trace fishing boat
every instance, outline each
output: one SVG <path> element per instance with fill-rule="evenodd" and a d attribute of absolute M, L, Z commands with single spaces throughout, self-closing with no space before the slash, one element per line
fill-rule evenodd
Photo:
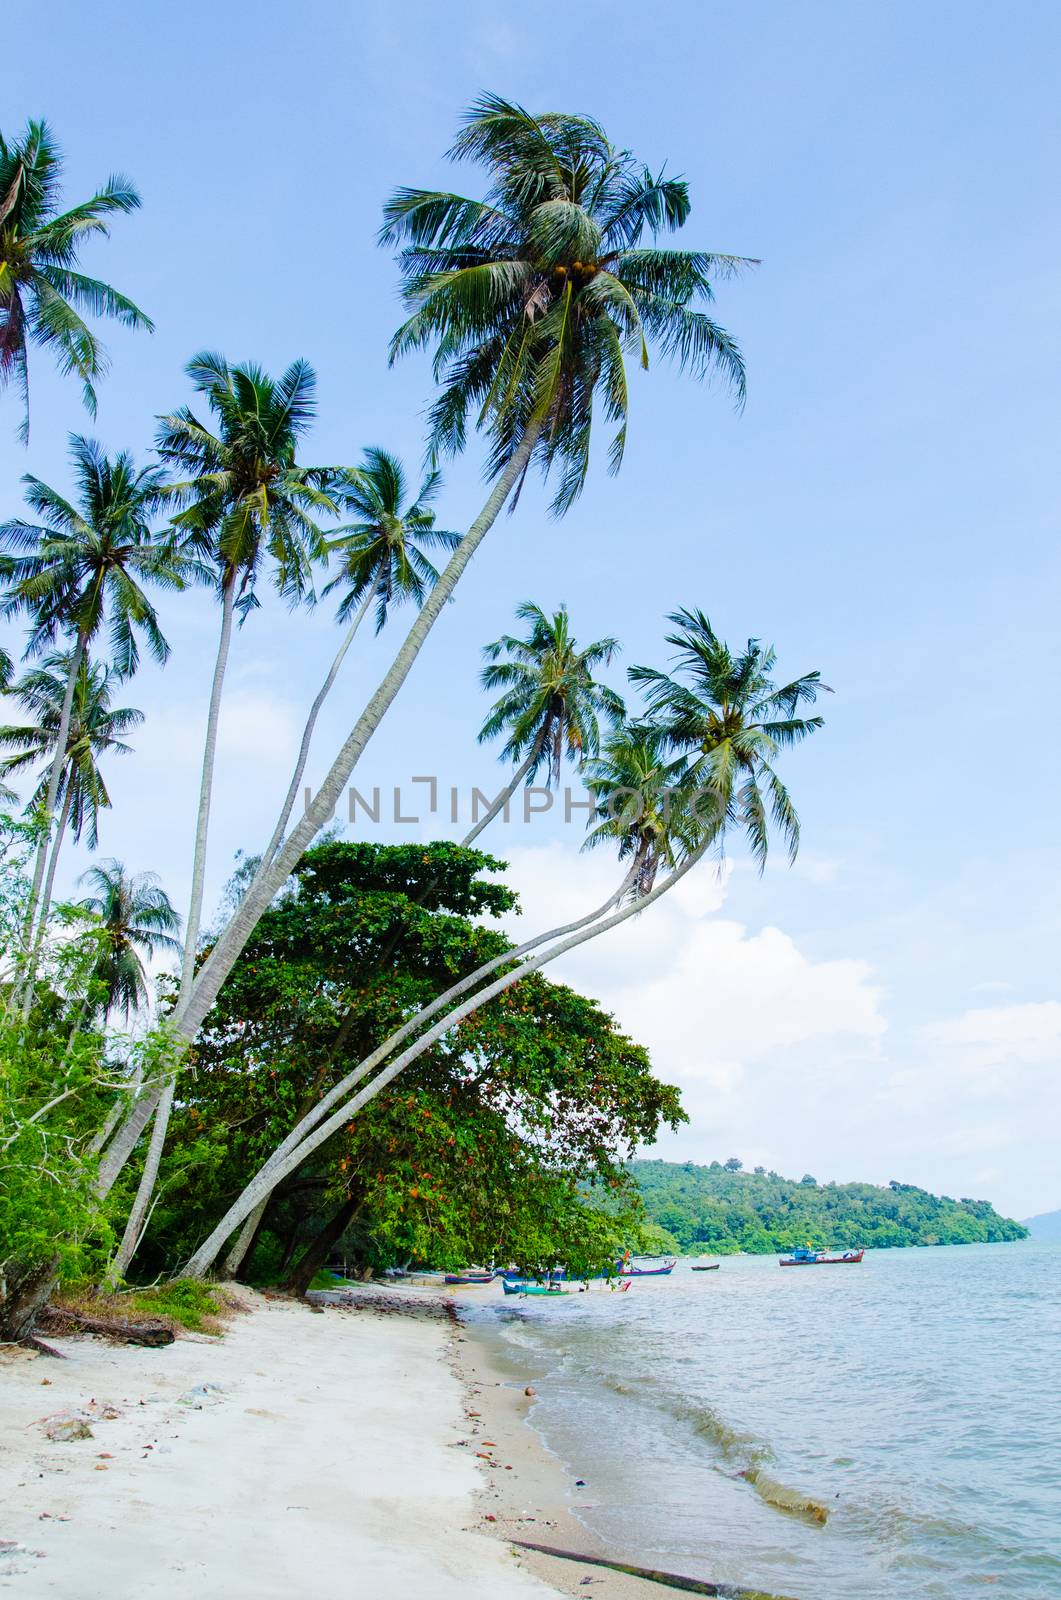
<path fill-rule="evenodd" d="M 819 1265 L 856 1264 L 862 1262 L 864 1255 L 864 1249 L 849 1251 L 839 1255 L 829 1255 L 822 1251 L 814 1251 L 806 1247 L 797 1247 L 790 1258 L 779 1258 L 780 1267 Z"/>
<path fill-rule="evenodd" d="M 618 1264 L 618 1271 L 620 1276 L 636 1277 L 662 1275 L 671 1275 L 676 1265 L 676 1258 L 671 1258 L 664 1265 L 653 1267 L 641 1267 L 631 1264 L 624 1260 Z"/>
<path fill-rule="evenodd" d="M 468 1272 L 456 1274 L 445 1274 L 444 1281 L 447 1286 L 476 1285 L 484 1285 L 493 1282 L 493 1274 L 488 1272 Z"/>
<path fill-rule="evenodd" d="M 554 1296 L 571 1294 L 570 1290 L 562 1288 L 556 1284 L 530 1283 L 517 1280 L 511 1281 L 507 1277 L 503 1281 L 503 1291 L 505 1295 L 521 1295 Z"/>
<path fill-rule="evenodd" d="M 694 1264 L 691 1269 L 694 1272 L 707 1272 L 719 1270 L 720 1263 L 716 1263 L 706 1264 Z"/>

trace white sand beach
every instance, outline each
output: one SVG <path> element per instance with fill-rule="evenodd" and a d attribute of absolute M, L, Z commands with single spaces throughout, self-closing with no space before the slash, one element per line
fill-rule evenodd
<path fill-rule="evenodd" d="M 183 1338 L 163 1350 L 111 1346 L 92 1339 L 56 1340 L 67 1361 L 8 1350 L 0 1361 L 0 1589 L 30 1600 L 45 1596 L 74 1600 L 231 1596 L 283 1600 L 320 1594 L 390 1600 L 547 1600 L 558 1591 L 522 1568 L 506 1545 L 478 1533 L 484 1514 L 474 1501 L 481 1479 L 475 1451 L 455 1446 L 467 1433 L 462 1387 L 445 1359 L 451 1329 L 437 1318 L 331 1311 L 316 1315 L 304 1305 L 244 1293 L 251 1313 L 234 1317 L 222 1339 Z M 47 1439 L 43 1419 L 74 1409 L 87 1412 L 92 1437 L 58 1443 Z M 219 1386 L 199 1396 L 190 1392 L 205 1384 Z"/>

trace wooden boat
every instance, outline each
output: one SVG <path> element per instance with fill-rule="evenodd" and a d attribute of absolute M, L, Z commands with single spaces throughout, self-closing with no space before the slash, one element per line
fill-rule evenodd
<path fill-rule="evenodd" d="M 783 1267 L 819 1265 L 858 1264 L 864 1259 L 864 1249 L 846 1252 L 840 1255 L 830 1256 L 821 1251 L 813 1251 L 808 1248 L 801 1247 L 796 1249 L 791 1257 L 779 1259 L 779 1265 Z"/>
<path fill-rule="evenodd" d="M 511 1281 L 506 1278 L 503 1282 L 503 1291 L 505 1295 L 524 1295 L 553 1296 L 571 1294 L 570 1290 L 564 1289 L 555 1284 L 533 1283 L 522 1281 Z"/>
<path fill-rule="evenodd" d="M 656 1267 L 640 1267 L 624 1262 L 619 1264 L 619 1275 L 632 1277 L 662 1275 L 670 1275 L 674 1270 L 676 1263 L 676 1258 L 672 1258 L 666 1264 Z"/>
<path fill-rule="evenodd" d="M 694 1272 L 707 1272 L 719 1270 L 720 1264 L 718 1262 L 709 1264 L 694 1264 L 691 1269 Z"/>
<path fill-rule="evenodd" d="M 447 1286 L 476 1285 L 490 1284 L 493 1280 L 493 1273 L 483 1273 L 470 1272 L 461 1274 L 445 1274 L 444 1281 Z"/>

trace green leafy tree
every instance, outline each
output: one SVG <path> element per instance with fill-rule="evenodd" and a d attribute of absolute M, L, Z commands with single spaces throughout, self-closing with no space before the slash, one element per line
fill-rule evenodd
<path fill-rule="evenodd" d="M 0 133 L 0 387 L 13 381 L 22 395 L 23 416 L 18 435 L 26 442 L 29 431 L 29 345 L 51 351 L 63 373 L 80 377 L 86 409 L 96 415 L 96 383 L 106 370 L 105 353 L 81 313 L 112 318 L 124 326 L 151 330 L 154 324 L 131 301 L 104 282 L 77 271 L 81 245 L 92 236 L 107 236 L 111 217 L 136 211 L 141 199 L 127 178 L 115 175 L 89 199 L 65 211 L 60 210 L 62 159 L 50 127 L 43 121 L 29 121 L 22 136 L 10 142 Z"/>
<path fill-rule="evenodd" d="M 580 650 L 572 634 L 565 605 L 550 617 L 535 603 L 527 602 L 517 608 L 516 617 L 529 625 L 524 639 L 508 634 L 483 649 L 487 664 L 480 678 L 486 691 L 502 690 L 479 734 L 480 743 L 505 735 L 501 757 L 515 765 L 511 780 L 462 842 L 468 846 L 509 803 L 522 781 L 532 782 L 543 765 L 548 783 L 558 782 L 564 757 L 581 763 L 599 752 L 601 719 L 614 726 L 626 712 L 621 697 L 594 677 L 597 671 L 611 662 L 619 647 L 615 638 L 603 638 Z"/>
<path fill-rule="evenodd" d="M 578 1244 L 579 1196 L 599 1192 L 616 1211 L 615 1229 L 633 1225 L 623 1163 L 632 1147 L 682 1119 L 676 1092 L 653 1078 L 648 1059 L 592 1001 L 539 977 L 483 1006 L 418 1061 L 415 1071 L 373 1102 L 370 1113 L 336 1130 L 279 1188 L 260 1230 L 257 1257 L 291 1273 L 291 1287 L 302 1288 L 341 1236 L 356 1262 L 379 1267 L 412 1257 L 452 1266 L 485 1254 L 541 1266 Z M 483 874 L 499 863 L 454 845 L 392 847 L 334 843 L 308 852 L 290 892 L 266 915 L 224 989 L 196 1046 L 196 1078 L 184 1091 L 171 1171 L 202 1171 L 193 1186 L 172 1180 L 144 1267 L 153 1272 L 177 1267 L 197 1226 L 228 1204 L 301 1107 L 316 1100 L 415 1006 L 507 944 L 503 936 L 471 920 L 512 907 L 512 892 Z"/>

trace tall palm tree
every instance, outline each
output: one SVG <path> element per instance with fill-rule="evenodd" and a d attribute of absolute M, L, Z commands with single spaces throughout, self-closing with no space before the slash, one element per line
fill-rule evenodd
<path fill-rule="evenodd" d="M 324 535 L 315 518 L 320 513 L 339 514 L 333 492 L 341 476 L 333 469 L 298 465 L 297 450 L 315 415 L 316 374 L 305 361 L 297 360 L 276 380 L 254 364 L 231 366 L 221 355 L 203 351 L 185 368 L 195 390 L 204 397 L 216 423 L 214 432 L 186 406 L 160 420 L 156 443 L 163 461 L 184 475 L 168 492 L 180 508 L 173 522 L 192 540 L 211 569 L 222 607 L 221 629 L 209 703 L 194 853 L 191 901 L 186 923 L 180 1004 L 188 997 L 194 970 L 201 914 L 218 719 L 234 616 L 243 620 L 258 603 L 255 588 L 264 562 L 271 559 L 276 590 L 293 605 L 312 594 L 311 565 L 325 555 Z"/>
<path fill-rule="evenodd" d="M 71 716 L 67 728 L 58 795 L 60 813 L 48 865 L 43 900 L 49 906 L 58 855 L 67 829 L 79 842 L 84 834 L 90 849 L 98 845 L 98 813 L 112 804 L 98 763 L 103 756 L 131 752 L 123 737 L 143 723 L 143 713 L 133 708 L 111 706 L 111 694 L 122 678 L 115 671 L 83 657 L 75 684 Z M 39 666 L 26 672 L 10 691 L 32 721 L 0 727 L 0 749 L 11 752 L 0 758 L 0 774 L 8 778 L 40 762 L 48 763 L 27 805 L 30 812 L 39 812 L 46 802 L 48 777 L 61 727 L 70 660 L 62 654 L 49 656 Z"/>
<path fill-rule="evenodd" d="M 751 638 L 742 651 L 733 651 L 717 635 L 702 610 L 680 609 L 667 618 L 678 630 L 665 638 L 676 649 L 676 671 L 672 675 L 653 668 L 631 667 L 628 677 L 644 691 L 649 712 L 667 746 L 686 757 L 690 779 L 719 798 L 727 825 L 737 825 L 744 833 L 761 872 L 766 863 L 771 818 L 794 860 L 799 841 L 799 819 L 787 789 L 772 766 L 779 751 L 801 742 L 824 724 L 821 716 L 797 716 L 800 706 L 814 703 L 819 694 L 831 692 L 817 671 L 779 685 L 770 678 L 777 658 L 774 650 Z"/>
<path fill-rule="evenodd" d="M 72 435 L 70 449 L 78 492 L 76 505 L 33 475 L 25 475 L 27 503 L 42 520 L 38 525 L 17 518 L 0 526 L 0 577 L 7 591 L 0 603 L 0 615 L 27 615 L 32 623 L 28 654 L 35 654 L 63 633 L 72 637 L 67 680 L 43 810 L 46 831 L 37 858 L 27 915 L 27 940 L 32 950 L 34 919 L 38 917 L 48 837 L 57 802 L 75 687 L 87 647 L 106 626 L 115 667 L 122 676 L 132 675 L 139 662 L 138 634 L 142 635 L 153 658 L 163 664 L 170 653 L 144 584 L 179 590 L 184 584 L 188 561 L 171 538 L 157 538 L 150 525 L 165 497 L 160 468 L 139 469 L 126 451 L 110 459 L 97 442 Z"/>
<path fill-rule="evenodd" d="M 630 865 L 618 892 L 603 907 L 567 927 L 554 930 L 484 965 L 425 1007 L 332 1088 L 296 1125 L 243 1191 L 184 1269 L 193 1277 L 207 1271 L 227 1239 L 282 1180 L 410 1064 L 471 1013 L 534 971 L 638 914 L 676 886 L 714 848 L 721 854 L 729 828 L 743 828 L 755 853 L 760 849 L 763 821 L 735 787 L 735 764 L 724 760 L 703 763 L 683 750 L 669 763 L 665 751 L 672 738 L 669 730 L 634 727 L 616 731 L 591 777 L 601 820 L 588 845 L 610 840 Z M 812 700 L 823 686 L 816 672 L 778 689 L 766 675 L 773 663 L 773 651 L 759 651 L 758 688 L 744 705 L 752 727 L 759 707 L 773 696 Z M 397 1047 L 440 1010 L 445 1014 L 394 1056 Z M 779 831 L 793 849 L 789 811 L 776 816 Z M 388 1056 L 394 1057 L 369 1083 L 345 1099 Z M 742 743 L 734 719 L 725 738 Z M 508 967 L 501 976 L 479 986 L 499 965 Z M 818 717 L 807 719 L 807 735 L 823 724 Z M 639 669 L 638 681 L 653 681 L 648 669 Z M 701 619 L 702 613 L 681 612 L 678 617 Z M 742 660 L 754 653 L 751 647 L 733 660 Z"/>
<path fill-rule="evenodd" d="M 310 806 L 277 855 L 262 867 L 210 953 L 179 1024 L 182 1037 L 192 1038 L 261 915 L 307 845 L 331 814 L 370 737 L 388 710 L 463 572 L 537 453 L 544 469 L 556 461 L 562 473 L 555 507 L 563 512 L 582 484 L 588 459 L 594 395 L 600 391 L 606 416 L 620 424 L 612 450 L 612 467 L 619 466 L 627 405 L 624 353 L 631 348 L 645 361 L 650 343 L 698 378 L 716 371 L 743 397 L 743 365 L 734 341 L 700 308 L 712 294 L 712 279 L 740 270 L 739 258 L 656 248 L 656 233 L 681 227 L 690 211 L 684 180 L 651 173 L 611 146 L 598 125 L 585 117 L 532 114 L 489 96 L 473 106 L 452 153 L 486 166 L 489 190 L 483 200 L 403 188 L 387 203 L 382 240 L 406 245 L 400 260 L 410 317 L 395 336 L 391 355 L 434 343 L 436 370 L 445 385 L 432 419 L 432 450 L 462 448 L 471 406 L 490 439 L 492 487 L 481 511 L 451 556 L 385 676 L 349 733 Z"/>
<path fill-rule="evenodd" d="M 491 432 L 493 473 L 519 455 L 561 473 L 553 506 L 561 512 L 579 495 L 588 469 L 594 397 L 600 392 L 606 418 L 617 425 L 609 453 L 613 471 L 619 467 L 625 443 L 628 403 L 627 354 L 648 366 L 650 342 L 700 378 L 715 369 L 743 401 L 745 370 L 734 340 L 701 308 L 713 299 L 713 281 L 753 264 L 747 259 L 712 252 L 662 249 L 654 243 L 659 231 L 681 229 L 691 211 L 686 181 L 650 170 L 611 144 L 600 125 L 588 117 L 531 114 L 516 104 L 488 94 L 474 104 L 449 155 L 483 165 L 490 177 L 484 199 L 410 188 L 398 190 L 385 207 L 384 239 L 406 243 L 401 259 L 406 302 L 412 313 L 392 339 L 391 357 L 433 343 L 442 392 L 431 414 L 431 444 L 438 450 L 462 449 L 469 411 Z"/>
<path fill-rule="evenodd" d="M 112 317 L 125 326 L 151 330 L 154 324 L 132 302 L 109 285 L 76 271 L 79 250 L 86 237 L 109 234 L 109 219 L 116 214 L 128 214 L 140 206 L 139 196 L 127 178 L 115 175 L 88 200 L 64 212 L 58 210 L 63 161 L 50 129 L 44 121 L 29 121 L 23 135 L 9 144 L 0 133 L 0 387 L 13 380 L 21 392 L 24 410 L 18 436 L 29 439 L 28 344 L 50 349 L 64 374 L 74 373 L 81 379 L 86 407 L 94 416 L 96 407 L 95 381 L 106 371 L 105 353 L 80 313 Z"/>
<path fill-rule="evenodd" d="M 480 677 L 485 689 L 502 691 L 478 735 L 480 743 L 507 733 L 501 757 L 516 764 L 512 778 L 475 827 L 461 841 L 467 847 L 508 803 L 522 781 L 532 782 L 544 763 L 548 784 L 558 782 L 564 756 L 580 763 L 598 754 L 601 718 L 615 725 L 626 711 L 621 696 L 595 679 L 595 671 L 611 662 L 619 647 L 617 639 L 606 637 L 580 650 L 571 632 L 567 606 L 562 606 L 550 617 L 532 601 L 518 606 L 516 616 L 530 626 L 524 639 L 507 634 L 483 649 L 487 663 Z"/>
<path fill-rule="evenodd" d="M 163 460 L 188 475 L 172 485 L 169 493 L 181 508 L 174 519 L 210 565 L 221 604 L 221 628 L 208 709 L 193 860 L 191 896 L 185 927 L 180 987 L 174 1018 L 178 1029 L 192 991 L 202 911 L 218 721 L 234 616 L 242 621 L 258 603 L 255 588 L 264 562 L 271 558 L 275 589 L 293 605 L 312 598 L 312 565 L 326 555 L 325 537 L 316 519 L 319 514 L 339 515 L 337 495 L 350 476 L 337 468 L 299 466 L 297 447 L 315 417 L 316 375 L 306 361 L 296 360 L 277 381 L 253 364 L 232 366 L 220 355 L 204 351 L 193 358 L 185 371 L 217 420 L 214 433 L 186 407 L 161 418 L 156 443 Z M 115 1264 L 124 1271 L 142 1236 L 162 1156 L 175 1089 L 175 1067 L 156 1098 L 148 1096 L 132 1107 L 116 1142 L 123 1160 L 151 1116 L 155 1119 L 144 1167 Z M 102 1184 L 111 1182 L 117 1165 L 113 1148 Z"/>
<path fill-rule="evenodd" d="M 635 893 L 644 894 L 652 888 L 661 865 L 673 870 L 679 854 L 689 851 L 713 820 L 707 813 L 698 817 L 692 806 L 687 760 L 682 756 L 668 758 L 665 736 L 654 728 L 629 723 L 615 730 L 598 756 L 587 764 L 587 784 L 595 800 L 596 824 L 588 834 L 584 848 L 591 849 L 606 845 L 616 848 L 619 860 L 630 860 L 635 871 Z"/>
<path fill-rule="evenodd" d="M 144 1004 L 148 994 L 144 958 L 153 958 L 158 952 L 180 954 L 181 946 L 176 936 L 181 921 L 154 873 L 129 874 L 122 863 L 112 858 L 90 868 L 79 880 L 95 891 L 77 904 L 100 920 L 102 937 L 100 954 L 92 978 L 103 987 L 99 1008 L 104 1018 L 120 1010 L 127 1019 Z"/>
<path fill-rule="evenodd" d="M 274 832 L 263 857 L 270 862 L 281 846 L 306 765 L 316 721 L 351 645 L 369 609 L 375 604 L 377 635 L 387 623 L 391 606 L 409 601 L 420 606 L 440 575 L 424 551 L 432 546 L 453 550 L 461 535 L 437 528 L 430 504 L 438 489 L 441 475 L 435 470 L 426 475 L 412 503 L 407 505 L 406 475 L 399 459 L 381 448 L 366 448 L 362 465 L 350 473 L 339 495 L 344 511 L 353 511 L 359 520 L 335 531 L 327 542 L 328 553 L 339 555 L 339 573 L 321 590 L 324 596 L 341 591 L 338 620 L 347 625 L 340 646 L 308 714 L 294 772 Z"/>

